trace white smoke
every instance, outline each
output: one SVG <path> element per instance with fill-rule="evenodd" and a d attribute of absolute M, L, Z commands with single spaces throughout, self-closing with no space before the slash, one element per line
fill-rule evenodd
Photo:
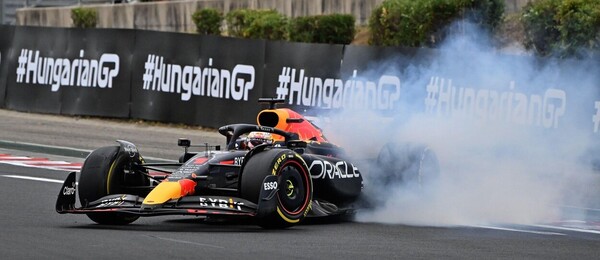
<path fill-rule="evenodd" d="M 600 99 L 597 89 L 600 82 L 594 62 L 585 60 L 567 61 L 540 60 L 532 56 L 523 55 L 519 56 L 502 55 L 493 49 L 485 35 L 475 27 L 462 24 L 462 30 L 443 45 L 429 61 L 413 60 L 411 68 L 396 72 L 402 81 L 403 106 L 396 112 L 396 116 L 380 115 L 371 111 L 344 111 L 323 127 L 329 138 L 344 147 L 353 158 L 370 158 L 373 163 L 379 150 L 387 142 L 406 142 L 426 144 L 437 154 L 440 166 L 439 178 L 424 187 L 396 185 L 392 188 L 378 185 L 377 178 L 384 174 L 375 164 L 361 163 L 367 193 L 376 194 L 375 209 L 364 211 L 357 216 L 359 221 L 435 226 L 476 225 L 499 223 L 519 223 L 524 224 L 557 221 L 564 217 L 563 206 L 589 207 L 597 202 L 589 200 L 597 195 L 598 176 L 592 172 L 590 161 L 582 159 L 589 151 L 594 138 L 593 131 L 594 99 Z M 513 99 L 517 96 L 531 98 L 535 95 L 543 97 L 548 89 L 565 90 L 567 100 L 552 99 L 543 105 L 554 106 L 538 117 L 528 115 L 538 110 L 530 109 L 525 115 L 512 111 L 501 113 L 480 108 L 447 110 L 426 113 L 424 106 L 427 86 L 437 80 L 440 85 L 443 79 L 446 88 L 451 84 L 457 91 L 461 88 L 480 89 L 502 93 Z M 380 72 L 396 67 L 398 60 L 387 60 L 360 76 L 367 80 L 380 78 Z M 560 108 L 563 104 L 567 109 L 562 116 Z M 516 103 L 506 107 L 517 107 Z"/>

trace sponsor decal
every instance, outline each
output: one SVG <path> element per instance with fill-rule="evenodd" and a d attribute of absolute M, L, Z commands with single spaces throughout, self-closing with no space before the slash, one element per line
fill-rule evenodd
<path fill-rule="evenodd" d="M 312 200 L 310 200 L 306 209 L 304 213 L 303 214 L 305 218 L 310 211 L 312 207 Z"/>
<path fill-rule="evenodd" d="M 124 203 L 126 196 L 127 195 L 122 195 L 121 197 L 109 199 L 102 200 L 100 204 L 95 208 L 110 207 L 114 207 L 122 205 Z"/>
<path fill-rule="evenodd" d="M 237 201 L 232 198 L 225 199 L 217 198 L 203 197 L 198 198 L 200 202 L 200 206 L 204 207 L 223 208 L 228 208 L 233 209 L 242 210 L 241 207 L 245 204 L 242 202 Z"/>
<path fill-rule="evenodd" d="M 138 152 L 137 148 L 132 144 L 126 144 L 124 147 L 124 151 L 128 153 L 130 157 L 134 157 Z"/>
<path fill-rule="evenodd" d="M 511 123 L 534 126 L 540 126 L 544 128 L 558 128 L 560 119 L 565 115 L 567 100 L 566 92 L 560 89 L 549 88 L 541 94 L 528 94 L 516 91 L 514 81 L 509 83 L 508 90 L 502 91 L 479 88 L 457 87 L 452 84 L 452 79 L 447 79 L 436 77 L 432 77 L 429 84 L 426 88 L 427 96 L 424 101 L 427 113 L 439 116 L 453 116 L 458 115 L 475 117 L 493 121 L 503 121 Z"/>
<path fill-rule="evenodd" d="M 323 160 L 314 160 L 309 167 L 309 170 L 313 179 L 339 179 L 356 178 L 360 177 L 360 173 L 357 167 L 352 164 L 345 161 L 340 161 L 333 163 Z"/>
<path fill-rule="evenodd" d="M 271 190 L 276 190 L 278 187 L 278 183 L 275 181 L 271 182 L 268 182 L 264 183 L 264 190 L 268 191 Z"/>
<path fill-rule="evenodd" d="M 198 66 L 184 66 L 177 64 L 168 64 L 164 62 L 164 57 L 157 55 L 149 54 L 144 66 L 145 71 L 143 75 L 143 89 L 149 91 L 155 91 L 180 94 L 182 101 L 189 101 L 192 96 L 202 96 L 223 99 L 227 99 L 248 101 L 249 91 L 254 88 L 255 80 L 255 69 L 252 65 L 238 64 L 231 71 L 226 69 L 218 69 L 213 67 L 213 59 L 209 58 L 208 67 L 202 68 Z"/>
<path fill-rule="evenodd" d="M 352 77 L 344 82 L 341 79 L 313 77 L 305 76 L 305 69 L 298 70 L 290 67 L 283 67 L 281 73 L 278 78 L 279 85 L 276 89 L 276 94 L 278 99 L 288 99 L 290 105 L 298 105 L 323 108 L 324 109 L 350 108 L 361 109 L 392 110 L 395 108 L 395 103 L 399 100 L 401 92 L 401 83 L 398 77 L 390 75 L 382 75 L 377 82 L 368 81 L 364 81 L 357 78 L 357 70 L 354 70 Z"/>
<path fill-rule="evenodd" d="M 186 164 L 180 167 L 174 172 L 170 175 L 168 179 L 173 180 L 177 180 L 181 179 L 181 176 L 194 173 L 200 169 L 202 165 L 203 165 L 208 161 L 206 160 L 201 160 L 199 164 L 195 161 Z M 174 178 L 177 177 L 177 179 Z"/>
<path fill-rule="evenodd" d="M 99 59 L 85 59 L 84 50 L 80 50 L 79 58 L 73 59 L 64 58 L 42 57 L 39 50 L 34 50 L 22 49 L 18 61 L 18 66 L 16 71 L 17 79 L 17 83 L 43 85 L 51 85 L 51 91 L 56 92 L 63 86 L 86 87 L 112 88 L 113 84 L 113 79 L 118 76 L 120 67 L 120 60 L 118 54 L 106 53 L 101 55 Z"/>
<path fill-rule="evenodd" d="M 276 160 L 272 170 L 272 175 L 276 175 L 280 165 L 284 160 L 285 159 L 287 158 L 287 154 L 283 154 Z"/>
<path fill-rule="evenodd" d="M 269 132 L 273 132 L 273 128 L 269 127 L 262 126 L 258 126 L 258 130 L 260 131 Z"/>
<path fill-rule="evenodd" d="M 70 185 L 72 186 L 65 186 L 63 189 L 63 190 L 62 194 L 66 196 L 74 195 L 76 191 L 76 183 L 74 182 Z"/>
<path fill-rule="evenodd" d="M 244 158 L 244 156 L 240 157 L 235 157 L 234 160 L 234 165 L 242 165 L 244 161 L 245 156 Z"/>

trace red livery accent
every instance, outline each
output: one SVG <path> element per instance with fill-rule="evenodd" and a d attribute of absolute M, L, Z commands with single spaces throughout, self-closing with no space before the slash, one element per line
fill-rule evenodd
<path fill-rule="evenodd" d="M 209 159 L 205 157 L 202 157 L 198 158 L 194 160 L 194 164 L 198 164 L 200 165 L 206 163 L 208 160 Z"/>
<path fill-rule="evenodd" d="M 183 179 L 178 181 L 181 187 L 181 194 L 182 198 L 184 196 L 191 195 L 194 193 L 196 185 L 196 182 L 192 180 L 188 179 Z"/>
<path fill-rule="evenodd" d="M 234 164 L 234 160 L 227 160 L 225 161 L 218 162 L 221 164 L 226 165 L 232 165 Z"/>
<path fill-rule="evenodd" d="M 288 108 L 279 108 L 275 109 L 268 109 L 260 112 L 257 117 L 257 124 L 277 128 L 289 132 L 298 134 L 300 140 L 308 140 L 321 142 L 325 142 L 327 141 L 319 128 L 318 128 L 298 113 Z M 292 121 L 296 120 L 299 122 L 288 123 L 288 119 Z"/>

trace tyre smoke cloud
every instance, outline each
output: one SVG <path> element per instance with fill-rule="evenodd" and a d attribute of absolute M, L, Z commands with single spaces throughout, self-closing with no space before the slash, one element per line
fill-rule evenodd
<path fill-rule="evenodd" d="M 546 223 L 572 217 L 584 218 L 565 211 L 565 206 L 600 208 L 598 200 L 599 174 L 594 172 L 592 164 L 597 136 L 594 119 L 598 109 L 594 107 L 596 100 L 600 100 L 598 64 L 591 59 L 567 60 L 540 59 L 523 51 L 518 55 L 502 53 L 495 49 L 489 37 L 475 26 L 461 22 L 440 48 L 412 58 L 395 57 L 369 65 L 358 77 L 367 80 L 378 79 L 382 73 L 397 75 L 401 80 L 401 99 L 394 113 L 345 110 L 321 126 L 331 141 L 345 147 L 350 156 L 367 160 L 360 164 L 367 194 L 373 207 L 358 214 L 358 221 L 433 226 L 478 225 L 507 223 L 518 224 Z M 377 161 L 379 150 L 390 141 L 397 144 L 408 143 L 427 145 L 436 154 L 439 162 L 439 175 L 432 181 L 421 185 L 389 184 L 385 176 L 390 175 Z"/>

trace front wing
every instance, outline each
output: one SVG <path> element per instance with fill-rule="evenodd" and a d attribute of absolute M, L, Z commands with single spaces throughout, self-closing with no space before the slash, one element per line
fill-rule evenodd
<path fill-rule="evenodd" d="M 275 190 L 261 190 L 259 203 L 257 204 L 241 198 L 220 196 L 188 196 L 168 201 L 160 205 L 147 206 L 142 204 L 144 198 L 139 196 L 126 194 L 119 194 L 109 195 L 92 202 L 87 203 L 81 207 L 75 207 L 77 190 L 76 181 L 76 175 L 73 171 L 65 181 L 62 188 L 59 193 L 56 205 L 56 211 L 61 214 L 69 213 L 74 214 L 104 213 L 108 212 L 121 213 L 140 216 L 183 215 L 210 216 L 220 216 L 225 217 L 229 216 L 254 217 L 269 213 L 276 208 Z M 276 176 L 267 176 L 264 181 L 277 181 Z"/>

